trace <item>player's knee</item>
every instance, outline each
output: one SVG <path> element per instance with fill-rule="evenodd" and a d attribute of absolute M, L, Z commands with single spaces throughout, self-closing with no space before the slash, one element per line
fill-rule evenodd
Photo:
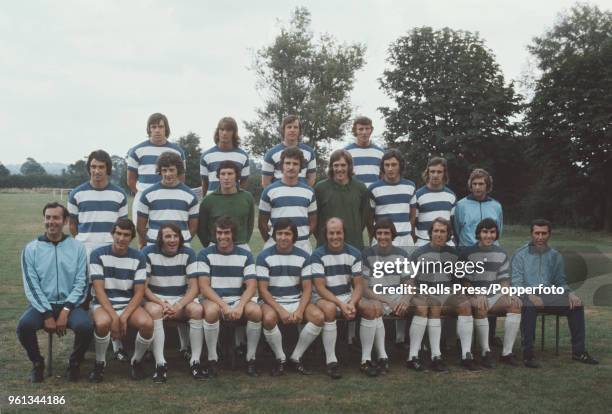
<path fill-rule="evenodd" d="M 473 314 L 475 318 L 479 319 L 486 318 L 487 316 L 487 311 L 482 309 L 474 308 L 473 310 Z"/>
<path fill-rule="evenodd" d="M 361 309 L 361 314 L 364 318 L 369 319 L 375 319 L 377 316 L 377 312 L 375 307 L 373 306 L 363 306 Z"/>
<path fill-rule="evenodd" d="M 187 316 L 192 319 L 198 320 L 202 319 L 203 315 L 203 309 L 200 305 L 193 303 L 191 303 L 187 305 L 186 310 Z"/>
<path fill-rule="evenodd" d="M 317 307 L 311 314 L 310 318 L 310 322 L 318 326 L 323 326 L 325 319 L 323 312 L 319 309 Z"/>
<path fill-rule="evenodd" d="M 140 335 L 145 338 L 150 338 L 153 334 L 153 320 L 149 317 L 147 318 L 143 318 L 140 324 L 139 331 Z"/>
<path fill-rule="evenodd" d="M 418 306 L 416 307 L 414 312 L 416 316 L 423 317 L 427 317 L 428 313 L 428 309 L 427 306 Z"/>
<path fill-rule="evenodd" d="M 147 302 L 145 306 L 145 309 L 150 316 L 154 319 L 161 319 L 163 316 L 163 308 L 159 304 L 151 302 Z"/>
<path fill-rule="evenodd" d="M 250 306 L 245 310 L 245 314 L 248 320 L 254 322 L 258 322 L 262 321 L 262 312 L 260 307 L 256 305 L 252 306 Z"/>
<path fill-rule="evenodd" d="M 472 309 L 470 304 L 468 300 L 457 305 L 457 314 L 463 316 L 467 316 L 472 315 Z"/>

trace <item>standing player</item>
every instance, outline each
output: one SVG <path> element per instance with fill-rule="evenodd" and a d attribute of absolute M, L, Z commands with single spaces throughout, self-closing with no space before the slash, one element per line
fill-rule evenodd
<path fill-rule="evenodd" d="M 111 229 L 118 218 L 128 218 L 128 205 L 127 196 L 123 190 L 109 181 L 112 171 L 112 161 L 110 155 L 101 149 L 90 153 L 87 163 L 87 169 L 90 176 L 90 180 L 73 189 L 68 196 L 68 210 L 70 214 L 69 225 L 71 234 L 85 245 L 88 260 L 92 250 L 112 243 Z M 120 340 L 113 340 L 112 342 L 115 359 L 126 362 L 129 358 Z"/>
<path fill-rule="evenodd" d="M 335 218 L 330 218 L 326 224 L 326 244 L 317 248 L 313 253 L 310 260 L 311 272 L 317 294 L 315 298 L 316 305 L 323 311 L 325 322 L 322 334 L 322 340 L 326 355 L 327 373 L 332 379 L 338 379 L 342 377 L 339 371 L 338 362 L 335 352 L 337 333 L 336 318 L 339 313 L 347 320 L 354 320 L 357 314 L 357 305 L 361 297 L 362 286 L 361 277 L 361 255 L 358 250 L 344 242 L 344 226 L 342 220 Z M 371 364 L 365 367 L 371 371 Z"/>
<path fill-rule="evenodd" d="M 274 353 L 277 360 L 272 375 L 284 375 L 286 357 L 283 350 L 281 333 L 278 327 L 279 321 L 286 325 L 290 324 L 295 325 L 301 324 L 304 320 L 307 322 L 301 331 L 298 341 L 289 361 L 291 366 L 298 372 L 304 375 L 311 374 L 303 365 L 301 359 L 305 351 L 321 332 L 324 321 L 323 314 L 319 308 L 310 303 L 312 288 L 312 283 L 308 264 L 309 256 L 306 252 L 294 246 L 298 234 L 296 225 L 286 218 L 281 218 L 275 223 L 272 236 L 277 244 L 264 249 L 257 258 L 257 274 L 259 291 L 262 299 L 265 303 L 261 305 L 263 320 L 264 336 Z"/>
<path fill-rule="evenodd" d="M 156 166 L 156 171 L 162 178 L 160 182 L 155 184 L 143 191 L 138 203 L 138 219 L 137 226 L 139 237 L 139 243 L 141 248 L 147 244 L 156 244 L 157 234 L 162 223 L 170 221 L 178 225 L 182 232 L 185 243 L 189 244 L 198 227 L 198 200 L 196 194 L 187 186 L 178 180 L 184 173 L 184 166 L 182 160 L 175 152 L 165 152 L 159 156 Z"/>
<path fill-rule="evenodd" d="M 333 152 L 330 157 L 328 172 L 328 178 L 318 183 L 314 188 L 318 210 L 316 238 L 318 247 L 325 242 L 325 223 L 329 218 L 336 217 L 341 218 L 345 224 L 346 232 L 345 236 L 346 242 L 360 250 L 364 248 L 363 237 L 363 231 L 366 226 L 369 215 L 369 199 L 366 186 L 355 178 L 353 170 L 353 160 L 348 150 L 340 149 Z"/>
<path fill-rule="evenodd" d="M 474 362 L 471 352 L 473 329 L 473 320 L 471 306 L 467 297 L 463 295 L 452 294 L 455 275 L 454 268 L 458 258 L 455 248 L 446 245 L 452 236 L 452 227 L 449 221 L 443 218 L 437 218 L 433 220 L 428 236 L 431 241 L 427 244 L 420 247 L 412 254 L 411 261 L 415 263 L 422 262 L 422 269 L 415 277 L 415 284 L 418 290 L 412 301 L 416 309 L 410 330 L 411 342 L 409 358 L 409 367 L 418 370 L 424 369 L 416 357 L 427 325 L 432 361 L 432 367 L 435 371 L 444 372 L 449 371 L 441 357 L 440 345 L 441 333 L 441 324 L 440 315 L 445 314 L 458 314 L 457 332 L 461 345 L 461 364 L 464 368 L 474 371 L 480 369 Z M 421 292 L 425 288 L 434 292 Z"/>
<path fill-rule="evenodd" d="M 487 313 L 501 314 L 506 315 L 504 327 L 504 338 L 501 362 L 514 366 L 519 365 L 511 351 L 520 327 L 521 319 L 521 302 L 518 296 L 496 294 L 494 295 L 473 295 L 470 299 L 475 317 L 474 321 L 482 355 L 481 365 L 487 368 L 494 368 L 493 355 L 490 350 L 489 343 L 489 322 L 487 318 Z M 463 279 L 465 285 L 480 288 L 487 288 L 494 283 L 503 286 L 510 286 L 509 262 L 506 252 L 495 243 L 499 235 L 497 222 L 491 218 L 485 218 L 476 226 L 475 233 L 478 243 L 464 249 L 461 253 L 461 260 L 467 262 L 483 262 L 484 272 L 467 273 Z"/>
<path fill-rule="evenodd" d="M 396 236 L 393 240 L 393 245 L 406 249 L 414 244 L 411 234 L 412 230 L 411 215 L 410 216 L 411 201 L 415 193 L 415 183 L 402 177 L 405 166 L 403 158 L 398 150 L 390 149 L 383 155 L 380 165 L 380 173 L 381 179 L 370 185 L 368 190 L 371 204 L 371 217 L 368 223 L 368 230 L 373 244 L 375 244 L 374 232 L 375 224 L 379 221 L 386 218 L 394 223 L 396 231 Z M 403 344 L 405 340 L 405 321 L 397 320 L 395 324 L 396 330 L 395 344 Z"/>
<path fill-rule="evenodd" d="M 433 157 L 428 161 L 427 166 L 422 175 L 423 180 L 426 184 L 415 192 L 414 196 L 411 202 L 411 217 L 413 237 L 417 246 L 427 245 L 430 241 L 429 236 L 429 230 L 434 219 L 440 217 L 453 222 L 456 199 L 454 192 L 445 185 L 449 182 L 447 162 L 445 158 L 437 157 Z M 454 245 L 450 238 L 447 244 Z"/>
<path fill-rule="evenodd" d="M 310 254 L 312 250 L 309 240 L 309 236 L 317 228 L 317 207 L 314 190 L 299 180 L 300 167 L 306 163 L 302 151 L 297 148 L 288 148 L 282 152 L 280 158 L 283 174 L 282 179 L 277 181 L 265 188 L 260 198 L 258 226 L 266 248 L 274 244 L 274 240 L 271 237 L 270 221 L 273 226 L 279 218 L 288 218 L 298 227 L 298 238 L 295 245 Z"/>
<path fill-rule="evenodd" d="M 208 194 L 200 203 L 198 235 L 203 247 L 216 242 L 216 228 L 215 224 L 218 218 L 225 215 L 230 217 L 237 225 L 237 233 L 236 244 L 240 247 L 250 251 L 249 242 L 254 228 L 254 203 L 253 196 L 247 191 L 238 188 L 237 183 L 240 171 L 236 163 L 227 159 L 218 163 L 216 175 L 219 180 L 219 187 L 213 192 Z"/>
<path fill-rule="evenodd" d="M 380 164 L 384 153 L 383 149 L 371 142 L 371 135 L 373 131 L 372 120 L 364 116 L 360 116 L 353 121 L 352 132 L 355 137 L 355 141 L 344 148 L 352 155 L 355 174 L 354 178 L 364 184 L 366 188 L 379 179 Z"/>
<path fill-rule="evenodd" d="M 159 156 L 164 152 L 168 151 L 175 152 L 185 162 L 185 154 L 179 145 L 167 141 L 170 134 L 170 127 L 166 116 L 160 113 L 154 113 L 149 118 L 147 122 L 147 134 L 149 139 L 135 146 L 129 150 L 127 157 L 127 182 L 130 189 L 135 196 L 132 208 L 132 220 L 136 222 L 137 216 L 137 202 L 140 198 L 141 193 L 150 186 L 160 181 L 160 177 L 156 171 L 156 163 Z M 179 178 L 184 182 L 184 175 Z"/>
<path fill-rule="evenodd" d="M 302 165 L 299 171 L 299 178 L 305 182 L 310 187 L 314 186 L 316 178 L 316 160 L 314 150 L 309 146 L 299 141 L 302 131 L 302 126 L 298 117 L 294 115 L 289 115 L 283 118 L 280 129 L 282 137 L 282 142 L 273 147 L 265 154 L 262 166 L 262 186 L 264 189 L 270 184 L 275 181 L 280 180 L 283 174 L 281 155 L 284 150 L 291 148 L 298 148 L 303 154 L 305 161 Z"/>
<path fill-rule="evenodd" d="M 68 381 L 78 381 L 80 374 L 80 365 L 91 341 L 93 329 L 92 323 L 86 312 L 78 306 L 85 300 L 87 283 L 86 270 L 86 251 L 82 244 L 62 232 L 69 212 L 61 204 L 54 202 L 45 205 L 43 211 L 45 234 L 28 243 L 22 252 L 21 261 L 24 289 L 29 305 L 19 320 L 17 327 L 17 336 L 33 365 L 30 378 L 31 383 L 43 382 L 44 378 L 44 359 L 41 355 L 35 331 L 42 329 L 51 334 L 55 333 L 59 336 L 64 336 L 67 328 L 72 329 L 75 334 L 74 344 L 66 374 Z"/>
<path fill-rule="evenodd" d="M 257 347 L 261 334 L 261 323 L 262 315 L 260 307 L 256 304 L 257 283 L 253 258 L 250 252 L 235 245 L 234 242 L 238 228 L 231 218 L 224 216 L 216 221 L 216 237 L 217 243 L 201 250 L 198 255 L 199 279 L 200 290 L 205 299 L 202 304 L 204 311 L 204 332 L 208 353 L 208 374 L 213 377 L 217 375 L 218 367 L 217 345 L 220 327 L 220 319 L 235 321 L 246 319 L 247 353 L 247 375 L 252 376 L 258 376 L 255 360 Z"/>
<path fill-rule="evenodd" d="M 410 296 L 402 294 L 375 293 L 374 290 L 389 288 L 397 289 L 409 284 L 409 275 L 395 272 L 385 272 L 381 275 L 373 271 L 376 262 L 385 264 L 394 263 L 399 260 L 409 259 L 406 251 L 392 244 L 397 233 L 393 222 L 388 218 L 379 219 L 374 228 L 374 235 L 377 242 L 374 246 L 366 248 L 362 253 L 363 269 L 363 295 L 358 308 L 361 314 L 366 309 L 373 309 L 375 313 L 375 329 L 374 344 L 379 358 L 377 365 L 380 372 L 385 373 L 388 369 L 388 357 L 385 350 L 385 330 L 382 315 L 392 315 L 402 318 L 401 325 L 405 327 L 410 301 Z M 363 325 L 364 319 L 362 319 L 361 332 L 371 328 Z M 365 347 L 364 341 L 362 333 L 362 347 Z"/>
<path fill-rule="evenodd" d="M 152 348 L 156 363 L 155 373 L 153 377 L 154 382 L 165 382 L 167 375 L 167 366 L 164 354 L 165 333 L 163 323 L 164 319 L 182 321 L 188 320 L 190 329 L 189 334 L 192 353 L 190 359 L 190 373 L 194 379 L 204 379 L 209 376 L 201 370 L 200 357 L 204 339 L 202 322 L 203 310 L 199 303 L 195 300 L 199 294 L 197 262 L 195 252 L 190 248 L 184 245 L 184 240 L 179 227 L 173 223 L 163 223 L 159 230 L 156 244 L 145 247 L 143 251 L 147 264 L 147 280 L 145 293 L 146 303 L 144 307 L 152 318 L 154 327 Z"/>
<path fill-rule="evenodd" d="M 200 160 L 200 173 L 202 181 L 202 195 L 203 197 L 217 190 L 219 186 L 219 178 L 217 174 L 218 165 L 223 161 L 230 161 L 235 163 L 238 167 L 240 172 L 236 177 L 240 184 L 240 188 L 245 190 L 250 172 L 249 158 L 246 152 L 239 148 L 240 143 L 240 139 L 238 135 L 238 127 L 234 118 L 228 117 L 224 117 L 219 122 L 214 134 L 214 139 L 215 145 L 203 153 Z"/>
<path fill-rule="evenodd" d="M 106 364 L 106 352 L 111 338 L 118 339 L 125 337 L 128 327 L 138 330 L 135 342 L 135 350 L 132 358 L 130 375 L 133 380 L 139 380 L 144 378 L 142 358 L 153 339 L 153 321 L 140 305 L 144 297 L 146 274 L 146 260 L 141 252 L 128 246 L 136 235 L 135 227 L 129 219 L 118 219 L 112 229 L 113 243 L 99 248 L 93 251 L 90 258 L 90 276 L 94 287 L 93 309 L 95 352 L 96 356 L 94 368 L 89 377 L 91 382 L 101 382 Z"/>

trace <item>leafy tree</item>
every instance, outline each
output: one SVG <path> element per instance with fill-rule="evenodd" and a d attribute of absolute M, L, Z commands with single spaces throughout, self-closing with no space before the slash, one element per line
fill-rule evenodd
<path fill-rule="evenodd" d="M 34 158 L 28 157 L 25 162 L 21 165 L 20 170 L 21 174 L 25 176 L 36 175 L 45 175 L 47 174 L 45 170 Z"/>
<path fill-rule="evenodd" d="M 112 165 L 111 182 L 121 187 L 122 187 L 129 195 L 130 191 L 127 184 L 127 164 L 125 158 L 115 155 L 111 156 Z"/>
<path fill-rule="evenodd" d="M 185 153 L 186 159 L 186 180 L 185 182 L 188 186 L 193 188 L 201 186 L 201 179 L 199 171 L 201 153 L 200 142 L 200 138 L 197 134 L 190 132 L 186 135 L 181 137 L 176 141 L 181 147 Z"/>
<path fill-rule="evenodd" d="M 10 175 L 10 171 L 1 163 L 0 164 L 0 177 L 6 177 Z"/>
<path fill-rule="evenodd" d="M 394 101 L 395 107 L 379 107 L 385 118 L 387 127 L 384 137 L 388 144 L 399 148 L 405 155 L 408 167 L 407 175 L 412 178 L 418 178 L 430 156 L 441 155 L 448 159 L 450 175 L 460 194 L 466 191 L 464 184 L 471 170 L 476 167 L 485 168 L 494 175 L 496 181 L 509 181 L 508 189 L 515 187 L 518 156 L 518 127 L 511 119 L 521 111 L 519 95 L 515 93 L 513 84 L 506 85 L 504 78 L 494 56 L 477 34 L 449 29 L 434 30 L 428 26 L 414 29 L 391 44 L 389 48 L 387 61 L 390 66 L 379 81 L 383 90 Z M 496 196 L 506 203 L 515 201 L 516 195 L 507 192 L 503 197 L 496 191 Z"/>
<path fill-rule="evenodd" d="M 84 182 L 89 180 L 89 175 L 87 170 L 86 161 L 81 159 L 70 165 L 63 171 L 62 175 L 64 179 L 65 185 L 68 187 L 74 187 L 79 185 Z"/>
<path fill-rule="evenodd" d="M 331 35 L 323 34 L 316 41 L 310 29 L 311 18 L 309 10 L 299 7 L 294 10 L 288 26 L 282 26 L 279 34 L 271 45 L 264 47 L 257 51 L 254 61 L 253 69 L 257 78 L 257 88 L 264 96 L 264 106 L 256 110 L 257 118 L 253 121 L 244 123 L 248 133 L 245 144 L 251 154 L 262 156 L 271 147 L 280 142 L 279 126 L 283 117 L 289 114 L 299 115 L 303 125 L 303 136 L 316 152 L 318 160 L 322 161 L 326 146 L 333 140 L 340 139 L 343 135 L 345 126 L 351 115 L 350 94 L 353 88 L 355 72 L 363 67 L 365 47 L 359 44 L 339 44 Z"/>
<path fill-rule="evenodd" d="M 602 11 L 597 7 L 583 4 L 573 7 L 568 13 L 560 15 L 557 23 L 540 37 L 536 37 L 528 48 L 537 60 L 541 75 L 536 83 L 535 92 L 527 113 L 527 126 L 531 140 L 530 153 L 533 160 L 542 166 L 541 187 L 552 186 L 560 191 L 551 198 L 539 197 L 530 207 L 548 213 L 550 218 L 577 225 L 592 225 L 612 232 L 612 193 L 609 186 L 612 181 L 612 12 Z M 564 202 L 565 208 L 550 208 L 551 204 Z M 566 214 L 567 210 L 573 212 L 569 218 Z"/>

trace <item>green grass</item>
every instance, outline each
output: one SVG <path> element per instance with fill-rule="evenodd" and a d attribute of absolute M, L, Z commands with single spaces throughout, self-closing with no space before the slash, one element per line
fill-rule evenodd
<path fill-rule="evenodd" d="M 554 318 L 547 320 L 547 345 L 544 352 L 538 352 L 543 368 L 539 370 L 499 367 L 495 370 L 476 373 L 463 372 L 452 360 L 450 375 L 418 374 L 406 371 L 402 362 L 403 354 L 392 353 L 392 372 L 385 378 L 367 379 L 358 372 L 359 356 L 340 352 L 344 378 L 333 382 L 323 375 L 323 368 L 318 359 L 308 361 L 317 371 L 316 375 L 305 378 L 290 374 L 280 379 L 267 376 L 254 380 L 239 371 L 223 370 L 218 380 L 196 383 L 188 376 L 185 363 L 179 360 L 176 351 L 167 349 L 170 370 L 168 383 L 160 386 L 148 380 L 136 383 L 127 380 L 128 366 L 110 360 L 105 382 L 94 386 L 83 380 L 76 384 L 67 383 L 60 377 L 47 378 L 43 384 L 31 385 L 25 380 L 31 366 L 15 335 L 16 322 L 26 306 L 19 264 L 19 252 L 27 242 L 43 231 L 41 208 L 52 196 L 32 193 L 0 193 L 1 222 L 4 236 L 0 241 L 0 339 L 2 346 L 0 354 L 0 412 L 60 412 L 64 413 L 179 412 L 320 412 L 442 412 L 499 410 L 521 412 L 607 412 L 612 404 L 612 395 L 608 391 L 612 377 L 612 308 L 588 306 L 587 311 L 587 341 L 590 352 L 602 362 L 595 367 L 573 363 L 569 358 L 569 336 L 565 321 L 561 322 L 561 357 L 554 356 Z M 579 232 L 569 229 L 554 229 L 553 245 L 586 254 L 589 279 L 581 285 L 579 292 L 583 298 L 596 287 L 588 285 L 593 280 L 612 284 L 612 237 L 601 233 Z M 8 395 L 64 395 L 67 403 L 60 407 L 17 407 L 8 405 Z M 55 373 L 63 373 L 73 337 L 69 336 L 55 340 Z M 508 226 L 505 230 L 503 246 L 513 248 L 523 243 L 528 235 L 528 227 Z M 85 375 L 93 363 L 93 354 L 88 353 L 81 373 Z M 261 248 L 261 239 L 255 234 L 252 246 L 256 254 Z M 42 331 L 39 337 L 42 351 L 46 353 L 46 336 Z M 604 252 L 592 260 L 588 254 L 598 251 Z M 194 242 L 194 248 L 200 249 L 199 242 Z"/>

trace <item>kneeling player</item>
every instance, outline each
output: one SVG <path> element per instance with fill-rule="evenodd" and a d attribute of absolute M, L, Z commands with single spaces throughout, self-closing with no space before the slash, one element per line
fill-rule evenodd
<path fill-rule="evenodd" d="M 251 376 L 258 376 L 255 360 L 257 346 L 260 338 L 262 313 L 255 300 L 257 285 L 255 270 L 252 254 L 248 251 L 235 245 L 234 240 L 236 236 L 237 225 L 229 216 L 221 216 L 216 223 L 216 235 L 217 243 L 201 250 L 198 255 L 199 279 L 200 290 L 205 299 L 203 303 L 204 315 L 204 333 L 208 352 L 209 376 L 216 376 L 218 369 L 217 345 L 219 334 L 219 322 L 220 318 L 231 321 L 238 321 L 246 317 L 247 355 L 247 374 Z"/>
<path fill-rule="evenodd" d="M 497 294 L 493 295 L 474 295 L 470 298 L 475 318 L 476 333 L 479 341 L 482 354 L 481 365 L 487 368 L 494 368 L 494 362 L 489 345 L 489 325 L 487 317 L 488 313 L 506 315 L 504 326 L 504 336 L 501 362 L 514 366 L 518 366 L 518 362 L 512 353 L 512 349 L 520 327 L 521 317 L 521 300 L 516 296 Z M 509 262 L 506 252 L 494 243 L 499 235 L 497 222 L 490 218 L 486 218 L 477 225 L 475 233 L 478 243 L 462 250 L 462 260 L 469 262 L 483 262 L 485 271 L 481 273 L 476 272 L 466 275 L 463 281 L 465 285 L 488 289 L 490 285 L 495 284 L 506 286 L 510 285 Z"/>
<path fill-rule="evenodd" d="M 106 360 L 105 355 L 111 339 L 119 339 L 125 337 L 128 327 L 138 330 L 135 343 L 135 349 L 131 362 L 131 379 L 138 380 L 144 378 L 142 358 L 152 341 L 153 329 L 153 320 L 140 306 L 144 296 L 146 275 L 146 260 L 141 252 L 128 246 L 137 233 L 134 225 L 129 219 L 119 218 L 113 226 L 111 233 L 113 237 L 112 244 L 93 250 L 90 259 L 90 275 L 94 289 L 93 306 L 94 333 L 96 358 L 94 369 L 88 378 L 93 382 L 102 382 Z"/>
<path fill-rule="evenodd" d="M 283 375 L 286 358 L 283 350 L 281 333 L 277 325 L 279 320 L 284 324 L 300 324 L 304 319 L 308 322 L 301 331 L 297 344 L 290 358 L 290 364 L 299 374 L 307 375 L 311 374 L 302 364 L 301 358 L 305 351 L 321 332 L 324 321 L 323 313 L 318 307 L 310 303 L 312 288 L 311 276 L 308 264 L 309 254 L 294 245 L 298 236 L 297 226 L 289 219 L 281 218 L 274 224 L 272 236 L 276 244 L 262 250 L 257 259 L 257 274 L 259 290 L 261 297 L 265 303 L 261 305 L 263 316 L 264 337 L 275 354 L 277 363 L 271 375 Z"/>
<path fill-rule="evenodd" d="M 154 330 L 152 348 L 156 363 L 156 368 L 153 378 L 154 382 L 165 382 L 167 375 L 167 367 L 164 355 L 165 332 L 163 323 L 164 319 L 180 321 L 189 320 L 189 336 L 192 353 L 190 359 L 191 374 L 194 379 L 204 379 L 208 377 L 202 370 L 200 366 L 200 357 L 203 344 L 203 327 L 202 322 L 203 310 L 200 304 L 194 301 L 199 293 L 197 264 L 195 252 L 190 248 L 184 245 L 184 240 L 180 229 L 175 223 L 164 223 L 160 227 L 157 237 L 157 244 L 146 246 L 143 250 L 147 263 L 147 281 L 145 294 L 146 300 L 145 309 L 153 319 Z"/>
<path fill-rule="evenodd" d="M 448 270 L 457 262 L 458 258 L 455 248 L 446 245 L 452 235 L 451 222 L 443 218 L 438 217 L 432 223 L 429 233 L 430 241 L 416 250 L 413 254 L 411 260 L 415 264 L 421 262 L 422 266 L 420 272 L 414 277 L 418 291 L 411 301 L 415 308 L 415 313 L 410 330 L 410 351 L 408 363 L 409 368 L 421 371 L 425 368 L 418 358 L 418 354 L 426 326 L 428 332 L 432 361 L 432 370 L 445 373 L 448 369 L 441 356 L 440 346 L 441 330 L 441 314 L 454 314 L 458 315 L 457 332 L 461 345 L 461 365 L 468 370 L 479 370 L 478 366 L 474 362 L 471 351 L 473 328 L 473 320 L 471 306 L 468 298 L 463 295 L 451 294 L 454 281 L 454 273 Z"/>
<path fill-rule="evenodd" d="M 337 335 L 336 318 L 340 313 L 347 320 L 354 320 L 356 316 L 356 308 L 361 296 L 362 287 L 361 276 L 361 255 L 358 250 L 344 242 L 344 224 L 342 220 L 336 217 L 328 219 L 325 228 L 325 235 L 326 243 L 316 249 L 311 256 L 310 263 L 312 276 L 318 296 L 315 304 L 323 311 L 325 323 L 322 334 L 322 339 L 326 355 L 327 373 L 333 379 L 341 378 L 335 351 Z"/>
<path fill-rule="evenodd" d="M 403 318 L 407 316 L 410 300 L 409 296 L 401 294 L 375 293 L 374 290 L 392 287 L 399 288 L 407 282 L 408 274 L 389 273 L 385 272 L 382 276 L 373 273 L 373 263 L 393 263 L 397 260 L 407 259 L 407 254 L 405 250 L 392 244 L 397 234 L 395 226 L 389 218 L 382 218 L 376 222 L 374 229 L 375 245 L 364 250 L 363 255 L 363 296 L 357 308 L 362 316 L 360 328 L 360 337 L 362 348 L 362 371 L 369 375 L 374 374 L 369 364 L 372 345 L 376 346 L 376 351 L 378 355 L 377 367 L 379 373 L 385 373 L 388 369 L 388 357 L 385 350 L 385 330 L 382 315 L 393 315 Z M 405 319 L 398 321 L 405 324 Z"/>

